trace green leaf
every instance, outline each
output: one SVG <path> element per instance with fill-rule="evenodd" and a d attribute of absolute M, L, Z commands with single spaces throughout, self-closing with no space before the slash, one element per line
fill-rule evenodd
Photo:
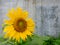
<path fill-rule="evenodd" d="M 22 38 L 21 40 L 20 38 L 20 44 L 24 43 L 23 42 Z"/>
<path fill-rule="evenodd" d="M 44 40 L 46 40 L 50 37 L 44 36 L 33 35 L 30 40 L 30 38 L 26 39 L 28 40 L 22 45 L 43 45 Z M 31 41 L 31 39 L 32 39 L 32 40 Z"/>

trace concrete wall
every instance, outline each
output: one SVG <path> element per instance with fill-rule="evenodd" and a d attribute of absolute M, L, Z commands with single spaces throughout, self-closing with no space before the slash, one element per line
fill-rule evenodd
<path fill-rule="evenodd" d="M 52 36 L 58 36 L 58 34 L 60 33 L 60 0 L 14 0 L 12 1 L 12 0 L 0 0 L 0 25 L 4 22 L 2 21 L 4 18 L 8 18 L 6 17 L 6 13 L 7 13 L 8 9 L 11 9 L 13 6 L 15 9 L 16 7 L 22 7 L 24 9 L 28 11 L 29 11 L 29 17 L 33 18 L 36 24 L 35 33 L 37 33 L 38 35 L 52 35 Z M 3 28 L 0 26 L 0 28 Z M 1 30 L 2 30 L 2 29 Z"/>

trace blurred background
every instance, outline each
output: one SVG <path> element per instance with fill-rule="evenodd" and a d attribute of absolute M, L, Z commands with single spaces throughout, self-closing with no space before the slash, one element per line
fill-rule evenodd
<path fill-rule="evenodd" d="M 6 15 L 9 9 L 19 7 L 23 8 L 23 9 L 28 11 L 29 13 L 29 17 L 33 18 L 33 20 L 34 20 L 36 25 L 35 29 L 35 33 L 39 35 L 46 36 L 44 35 L 58 36 L 60 33 L 60 0 L 0 0 L 0 33 L 2 33 L 2 27 L 3 19 L 7 19 L 7 16 Z"/>

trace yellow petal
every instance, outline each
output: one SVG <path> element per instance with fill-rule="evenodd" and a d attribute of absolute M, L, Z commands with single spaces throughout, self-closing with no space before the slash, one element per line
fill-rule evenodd
<path fill-rule="evenodd" d="M 27 25 L 28 27 L 33 26 L 35 26 L 34 21 L 30 18 L 28 19 L 27 20 Z"/>
<path fill-rule="evenodd" d="M 14 20 L 12 19 L 8 20 L 4 20 L 4 23 L 9 25 L 13 24 Z"/>
<path fill-rule="evenodd" d="M 12 19 L 13 18 L 15 18 L 14 13 L 15 15 L 15 11 L 16 12 L 14 8 L 13 8 L 10 10 L 9 11 L 7 15 L 8 17 Z"/>
<path fill-rule="evenodd" d="M 25 41 L 27 37 L 27 35 L 23 33 L 20 33 L 20 37 Z"/>
<path fill-rule="evenodd" d="M 8 31 L 4 36 L 4 38 L 8 38 L 10 34 Z"/>
<path fill-rule="evenodd" d="M 27 11 L 23 11 L 23 17 L 26 18 L 28 17 L 28 12 Z"/>
<path fill-rule="evenodd" d="M 15 31 L 10 31 L 9 39 L 13 38 L 15 34 Z"/>
<path fill-rule="evenodd" d="M 16 32 L 13 38 L 17 39 L 15 40 L 19 42 L 20 40 L 20 36 L 19 32 Z"/>
<path fill-rule="evenodd" d="M 8 38 L 9 36 L 9 34 L 5 34 L 4 37 L 4 38 Z"/>
<path fill-rule="evenodd" d="M 20 12 L 19 11 L 19 10 L 22 11 L 19 9 L 17 7 L 16 11 L 13 7 L 8 13 L 7 16 L 11 19 L 16 19 L 20 17 L 21 17 L 20 13 L 23 14 Z"/>
<path fill-rule="evenodd" d="M 26 31 L 27 30 L 31 32 L 34 32 L 34 26 L 30 27 L 27 27 Z"/>
<path fill-rule="evenodd" d="M 33 34 L 29 31 L 27 29 L 24 33 L 27 35 L 31 36 Z"/>
<path fill-rule="evenodd" d="M 28 17 L 28 12 L 27 11 L 23 11 L 22 9 L 18 7 L 16 10 L 13 8 L 8 12 L 7 16 L 11 19 L 23 18 L 24 18 L 24 19 Z"/>
<path fill-rule="evenodd" d="M 16 9 L 17 14 L 19 15 L 23 12 L 22 8 L 17 7 L 19 8 Z"/>
<path fill-rule="evenodd" d="M 23 11 L 23 9 L 18 7 L 17 10 L 17 15 L 23 18 L 27 18 L 28 16 L 28 12 L 27 11 Z"/>
<path fill-rule="evenodd" d="M 27 22 L 27 30 L 31 32 L 34 32 L 35 24 L 33 20 L 31 19 L 33 18 L 30 18 L 26 20 Z"/>
<path fill-rule="evenodd" d="M 4 32 L 13 31 L 14 29 L 15 28 L 11 25 L 7 26 L 6 25 L 3 31 Z"/>

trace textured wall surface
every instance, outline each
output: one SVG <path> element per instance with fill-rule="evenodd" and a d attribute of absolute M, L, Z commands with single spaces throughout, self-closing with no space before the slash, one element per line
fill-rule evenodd
<path fill-rule="evenodd" d="M 7 18 L 6 15 L 6 14 L 9 8 L 10 10 L 13 6 L 13 8 L 20 7 L 21 7 L 26 10 L 29 11 L 29 17 L 33 18 L 36 24 L 35 33 L 36 33 L 40 35 L 47 35 L 58 36 L 58 35 L 60 32 L 60 7 L 59 3 L 60 5 L 60 0 L 12 0 L 14 1 L 10 0 L 0 0 L 0 24 L 1 26 L 3 22 L 2 20 L 5 18 Z M 1 31 L 2 29 L 2 28 L 0 25 Z"/>

